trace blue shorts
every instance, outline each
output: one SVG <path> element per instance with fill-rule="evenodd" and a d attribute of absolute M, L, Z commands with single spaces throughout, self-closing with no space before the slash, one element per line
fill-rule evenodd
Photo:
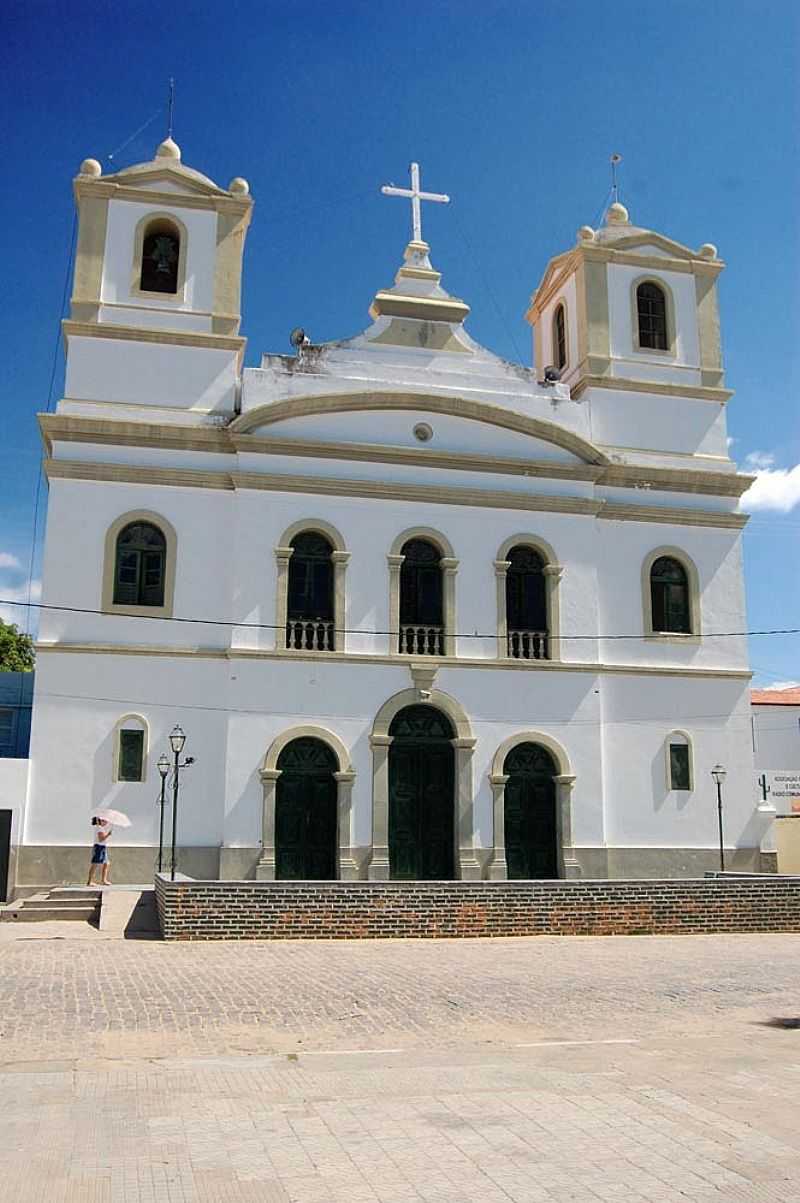
<path fill-rule="evenodd" d="M 91 864 L 97 864 L 102 865 L 107 863 L 108 857 L 108 851 L 106 845 L 98 843 L 93 845 Z"/>

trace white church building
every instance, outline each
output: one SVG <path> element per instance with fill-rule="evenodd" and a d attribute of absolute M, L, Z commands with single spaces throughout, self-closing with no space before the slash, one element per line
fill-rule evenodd
<path fill-rule="evenodd" d="M 392 284 L 375 292 L 363 334 L 318 346 L 298 334 L 293 354 L 264 354 L 258 368 L 244 368 L 239 285 L 253 199 L 241 177 L 224 188 L 182 163 L 179 147 L 167 139 L 150 162 L 107 175 L 89 158 L 74 182 L 79 228 L 70 317 L 64 322 L 66 389 L 54 412 L 41 415 L 49 499 L 28 796 L 16 854 L 18 888 L 82 881 L 87 873 L 90 808 L 113 805 L 132 819 L 112 840 L 113 881 L 151 881 L 158 838 L 159 759 L 177 723 L 196 762 L 181 774 L 178 869 L 195 877 L 374 880 L 694 876 L 718 865 L 714 764 L 723 763 L 725 838 L 730 866 L 759 869 L 762 826 L 754 795 L 746 639 L 709 635 L 746 630 L 739 497 L 748 484 L 728 456 L 716 283 L 724 265 L 710 243 L 696 250 L 632 223 L 621 203 L 549 262 L 526 313 L 536 347 L 533 369 L 509 363 L 475 343 L 465 328 L 470 306 L 446 293 L 417 222 Z"/>

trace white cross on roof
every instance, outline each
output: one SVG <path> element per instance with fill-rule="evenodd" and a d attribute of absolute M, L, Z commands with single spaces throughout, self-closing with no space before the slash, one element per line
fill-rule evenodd
<path fill-rule="evenodd" d="M 412 162 L 409 168 L 411 179 L 411 189 L 403 189 L 393 185 L 385 185 L 380 189 L 384 195 L 397 196 L 411 199 L 412 205 L 412 236 L 414 241 L 422 242 L 421 215 L 421 209 L 420 202 L 423 200 L 446 204 L 451 200 L 447 194 L 438 194 L 420 191 L 420 169 L 418 163 Z"/>

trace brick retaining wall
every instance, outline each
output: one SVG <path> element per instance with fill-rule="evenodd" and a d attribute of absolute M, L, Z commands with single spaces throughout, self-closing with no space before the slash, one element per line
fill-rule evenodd
<path fill-rule="evenodd" d="M 554 934 L 565 935 L 609 935 L 800 931 L 800 878 L 765 877 L 668 880 L 360 883 L 308 882 L 202 881 L 156 876 L 156 894 L 163 935 L 168 940 L 315 938 L 319 939 L 476 937 Z"/>

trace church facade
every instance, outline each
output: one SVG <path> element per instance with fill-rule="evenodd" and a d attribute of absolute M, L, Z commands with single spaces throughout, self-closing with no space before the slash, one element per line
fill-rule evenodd
<path fill-rule="evenodd" d="M 86 160 L 74 184 L 79 220 L 64 394 L 54 413 L 40 415 L 50 493 L 32 738 L 32 766 L 17 874 L 19 888 L 81 880 L 86 870 L 89 808 L 106 804 L 128 813 L 132 827 L 114 834 L 114 880 L 149 881 L 158 839 L 159 757 L 177 723 L 196 762 L 181 773 L 178 868 L 194 877 L 373 880 L 690 876 L 718 866 L 714 764 L 725 765 L 725 844 L 735 867 L 758 869 L 762 834 L 753 796 L 747 649 L 744 637 L 708 637 L 746 629 L 738 498 L 749 482 L 729 459 L 716 289 L 723 264 L 710 244 L 695 250 L 632 223 L 622 204 L 611 205 L 601 229 L 580 228 L 574 246 L 551 260 L 526 315 L 534 333 L 535 367 L 511 365 L 475 343 L 463 326 L 470 307 L 446 292 L 417 228 L 392 285 L 375 292 L 367 331 L 341 342 L 314 346 L 298 331 L 293 355 L 264 354 L 258 368 L 243 368 L 239 286 L 252 201 L 243 178 L 223 189 L 185 164 L 169 139 L 150 162 L 104 177 L 96 160 Z"/>

